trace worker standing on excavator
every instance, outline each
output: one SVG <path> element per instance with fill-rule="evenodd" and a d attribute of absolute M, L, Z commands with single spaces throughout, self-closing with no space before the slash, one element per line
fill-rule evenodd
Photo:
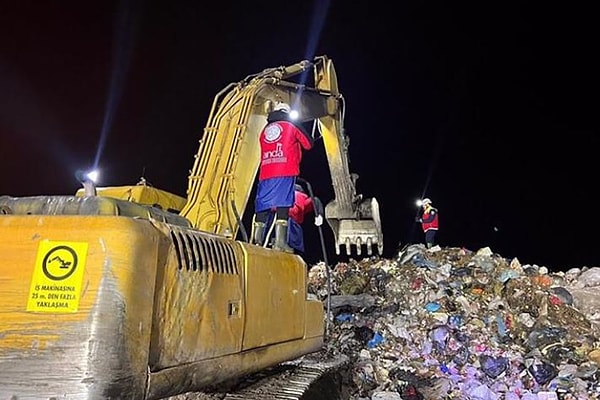
<path fill-rule="evenodd" d="M 267 124 L 261 132 L 259 137 L 261 152 L 258 187 L 255 202 L 255 214 L 253 223 L 252 242 L 259 245 L 263 244 L 266 225 L 269 218 L 269 213 L 275 210 L 275 240 L 273 248 L 281 251 L 294 252 L 287 242 L 289 210 L 294 204 L 294 193 L 296 178 L 299 174 L 302 155 L 302 149 L 309 150 L 313 147 L 313 139 L 300 124 L 295 124 L 290 116 L 291 108 L 287 103 L 278 103 L 267 117 Z"/>

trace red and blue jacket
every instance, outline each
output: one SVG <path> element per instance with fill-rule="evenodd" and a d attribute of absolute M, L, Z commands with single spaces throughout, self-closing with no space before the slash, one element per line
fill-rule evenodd
<path fill-rule="evenodd" d="M 313 141 L 309 134 L 299 125 L 297 125 L 290 121 L 286 113 L 277 111 L 269 114 L 268 123 L 261 132 L 259 138 L 261 153 L 259 180 L 263 180 L 278 177 L 298 176 L 300 172 L 300 164 L 302 157 L 302 149 L 309 150 L 313 147 Z"/>

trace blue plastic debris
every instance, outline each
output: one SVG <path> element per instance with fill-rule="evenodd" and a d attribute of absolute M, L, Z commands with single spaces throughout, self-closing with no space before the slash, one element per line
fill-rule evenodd
<path fill-rule="evenodd" d="M 425 309 L 430 312 L 434 312 L 438 311 L 441 307 L 442 306 L 438 303 L 434 302 L 430 302 L 426 304 Z"/>
<path fill-rule="evenodd" d="M 505 270 L 501 273 L 497 279 L 502 283 L 506 283 L 508 280 L 518 278 L 520 273 L 516 271 L 511 269 L 512 270 Z"/>
<path fill-rule="evenodd" d="M 496 313 L 496 321 L 498 333 L 500 337 L 503 337 L 507 335 L 507 328 L 504 317 L 502 314 L 498 313 L 497 315 Z"/>
<path fill-rule="evenodd" d="M 350 321 L 353 319 L 353 315 L 350 313 L 342 313 L 338 315 L 337 315 L 335 319 L 340 322 Z"/>
<path fill-rule="evenodd" d="M 382 335 L 376 332 L 371 340 L 368 341 L 367 345 L 369 348 L 373 348 L 382 343 L 384 339 Z"/>
<path fill-rule="evenodd" d="M 448 323 L 450 326 L 455 328 L 460 326 L 461 324 L 462 326 L 463 319 L 461 315 L 450 315 L 448 319 Z"/>

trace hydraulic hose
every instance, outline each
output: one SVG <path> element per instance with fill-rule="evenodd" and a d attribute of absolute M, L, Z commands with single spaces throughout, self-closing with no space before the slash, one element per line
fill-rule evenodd
<path fill-rule="evenodd" d="M 326 249 L 322 227 L 322 225 L 319 225 L 318 228 L 320 238 L 321 248 L 326 270 L 327 284 L 326 316 L 326 336 L 330 335 L 329 334 L 329 329 L 331 318 L 331 278 L 330 267 L 328 261 Z M 308 181 L 297 176 L 297 180 L 305 184 L 306 185 L 311 199 L 313 203 L 313 205 L 316 204 L 315 197 L 313 192 L 312 187 Z"/>

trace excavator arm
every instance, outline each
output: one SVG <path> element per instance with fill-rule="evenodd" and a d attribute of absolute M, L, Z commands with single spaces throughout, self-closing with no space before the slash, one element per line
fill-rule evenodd
<path fill-rule="evenodd" d="M 266 117 L 276 102 L 286 102 L 299 112 L 302 121 L 315 121 L 323 141 L 328 161 L 335 198 L 326 205 L 325 216 L 334 233 L 337 254 L 343 246 L 349 256 L 354 249 L 359 256 L 365 246 L 369 256 L 376 245 L 381 254 L 383 250 L 383 239 L 378 204 L 375 198 L 363 199 L 362 195 L 356 193 L 356 180 L 358 175 L 350 173 L 348 163 L 348 140 L 343 131 L 344 101 L 339 91 L 333 62 L 325 56 L 319 56 L 311 61 L 307 60 L 288 66 L 270 68 L 227 86 L 216 96 L 188 180 L 187 202 L 181 213 L 197 228 L 229 237 L 235 237 L 240 227 L 240 216 L 246 208 L 259 166 L 260 156 L 259 135 L 266 122 Z M 312 85 L 309 81 L 311 68 L 313 72 Z"/>
<path fill-rule="evenodd" d="M 332 61 L 325 57 L 318 57 L 315 66 L 315 80 L 318 90 L 324 93 L 329 93 L 327 114 L 318 119 L 330 169 L 335 198 L 327 204 L 325 210 L 326 218 L 334 233 L 338 255 L 342 244 L 346 249 L 348 255 L 354 247 L 360 256 L 362 246 L 366 245 L 368 255 L 372 254 L 372 248 L 376 245 L 380 254 L 383 250 L 383 240 L 378 201 L 374 198 L 363 199 L 362 195 L 356 193 L 356 181 L 359 175 L 350 173 L 348 150 L 349 144 L 343 128 L 344 106 L 343 98 L 339 92 L 336 73 Z"/>

